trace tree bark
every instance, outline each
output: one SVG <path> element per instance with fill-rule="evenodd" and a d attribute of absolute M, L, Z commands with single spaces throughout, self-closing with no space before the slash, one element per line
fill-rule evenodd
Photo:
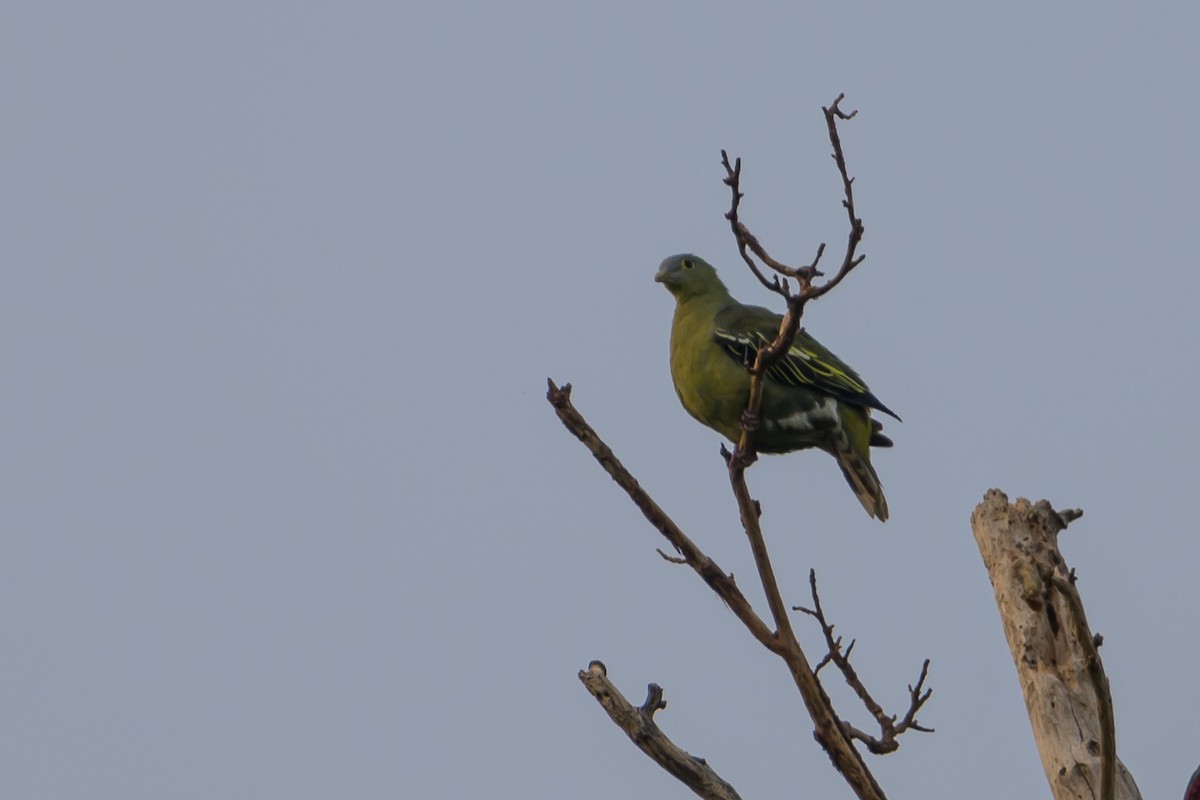
<path fill-rule="evenodd" d="M 665 735 L 654 721 L 654 713 L 666 707 L 662 688 L 656 684 L 649 684 L 646 701 L 638 708 L 628 701 L 608 678 L 603 663 L 593 660 L 587 669 L 578 673 L 579 679 L 606 711 L 610 717 L 645 754 L 705 800 L 741 800 L 734 787 L 724 780 L 707 764 L 706 760 L 689 754 Z"/>
<path fill-rule="evenodd" d="M 1055 800 L 1141 800 L 1133 778 L 1116 757 L 1112 702 L 1097 650 L 1099 639 L 1090 633 L 1073 577 L 1058 548 L 1057 534 L 1082 512 L 1055 512 L 1045 500 L 1034 505 L 1022 498 L 1012 505 L 1005 494 L 993 488 L 971 515 L 973 532 L 993 586 L 996 602 L 1014 661 L 1043 766 Z"/>

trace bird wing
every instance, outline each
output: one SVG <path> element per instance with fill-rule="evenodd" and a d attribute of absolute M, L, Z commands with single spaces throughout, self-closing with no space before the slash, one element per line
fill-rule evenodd
<path fill-rule="evenodd" d="M 857 373 L 807 333 L 804 329 L 800 329 L 789 351 L 767 369 L 766 379 L 782 386 L 806 388 L 854 405 L 876 409 L 899 420 L 898 416 L 874 396 Z M 734 304 L 719 311 L 714 320 L 714 338 L 724 352 L 740 364 L 752 364 L 759 350 L 769 345 L 777 335 L 782 317 L 766 308 Z"/>

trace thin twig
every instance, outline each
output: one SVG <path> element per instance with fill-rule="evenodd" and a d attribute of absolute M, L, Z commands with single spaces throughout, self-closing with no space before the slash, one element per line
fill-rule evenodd
<path fill-rule="evenodd" d="M 787 298 L 791 296 L 785 281 L 781 283 L 777 274 L 768 280 L 747 251 L 751 252 L 773 270 L 783 276 L 799 279 L 807 275 L 818 274 L 816 267 L 825 250 L 825 243 L 820 243 L 813 261 L 804 267 L 795 268 L 781 262 L 769 254 L 759 241 L 739 219 L 740 200 L 745 196 L 740 190 L 741 159 L 737 158 L 731 165 L 727 151 L 721 149 L 722 164 L 727 174 L 723 181 L 731 190 L 731 208 L 725 214 L 736 240 L 741 257 L 765 288 Z"/>
<path fill-rule="evenodd" d="M 931 696 L 933 690 L 923 689 L 931 661 L 925 660 L 916 686 L 908 685 L 909 707 L 899 723 L 896 716 L 887 714 L 866 687 L 850 662 L 850 657 L 855 644 L 853 640 L 843 651 L 842 638 L 834 636 L 834 625 L 827 620 L 820 599 L 814 570 L 810 569 L 809 582 L 813 605 L 812 609 L 799 606 L 792 608 L 815 618 L 822 630 L 828 650 L 820 663 L 823 667 L 827 663 L 835 664 L 847 683 L 879 726 L 880 736 L 872 736 L 856 728 L 851 728 L 851 735 L 865 745 L 872 753 L 881 754 L 893 752 L 899 747 L 897 737 L 909 729 L 924 732 L 933 732 L 932 728 L 921 726 L 916 720 L 916 714 Z"/>
<path fill-rule="evenodd" d="M 837 125 L 839 120 L 851 120 L 857 115 L 857 111 L 843 112 L 839 106 L 845 95 L 840 93 L 831 105 L 823 108 L 828 134 L 833 150 L 832 155 L 842 181 L 844 198 L 841 203 L 846 210 L 849 224 L 845 254 L 834 277 L 819 285 L 814 281 L 824 275 L 817 267 L 825 251 L 825 242 L 819 244 L 814 260 L 802 267 L 792 267 L 772 256 L 739 217 L 740 202 L 744 196 L 740 187 L 742 164 L 740 156 L 731 162 L 726 150 L 721 150 L 722 162 L 726 175 L 723 181 L 731 190 L 731 207 L 725 214 L 736 240 L 740 256 L 763 286 L 785 298 L 790 308 L 795 302 L 798 317 L 807 301 L 822 296 L 830 291 L 864 260 L 865 256 L 855 254 L 865 232 L 863 221 L 856 213 L 853 191 L 854 179 L 849 175 Z M 751 253 L 777 274 L 769 279 L 750 255 Z M 794 293 L 789 290 L 786 278 L 796 279 L 798 286 Z M 780 282 L 779 275 L 786 279 Z"/>
<path fill-rule="evenodd" d="M 684 565 L 688 564 L 687 558 L 671 556 L 659 548 L 656 548 L 656 552 L 665 560 L 671 563 Z"/>
<path fill-rule="evenodd" d="M 839 94 L 831 106 L 823 108 L 830 140 L 833 147 L 833 156 L 843 183 L 844 200 L 842 205 L 846 210 L 850 225 L 845 253 L 842 263 L 834 277 L 819 286 L 815 286 L 810 283 L 804 287 L 801 293 L 808 299 L 815 299 L 827 293 L 840 283 L 850 271 L 864 260 L 865 256 L 855 256 L 858 245 L 861 241 L 865 230 L 862 220 L 856 214 L 853 195 L 853 179 L 848 174 L 837 125 L 838 120 L 851 120 L 858 112 L 845 113 L 838 107 L 845 94 Z"/>

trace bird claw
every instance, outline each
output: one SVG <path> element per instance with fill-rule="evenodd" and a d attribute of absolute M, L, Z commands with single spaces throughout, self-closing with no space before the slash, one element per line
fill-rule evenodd
<path fill-rule="evenodd" d="M 745 469 L 757 461 L 757 455 L 752 446 L 748 449 L 744 451 L 739 447 L 735 446 L 734 451 L 728 459 L 730 467 L 737 469 Z"/>
<path fill-rule="evenodd" d="M 743 410 L 741 416 L 740 420 L 742 428 L 747 431 L 754 431 L 758 429 L 761 423 L 761 417 L 757 414 L 752 414 L 747 410 Z"/>

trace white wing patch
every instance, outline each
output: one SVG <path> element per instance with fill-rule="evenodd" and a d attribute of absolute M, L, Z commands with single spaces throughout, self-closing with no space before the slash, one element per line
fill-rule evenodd
<path fill-rule="evenodd" d="M 788 416 L 767 421 L 768 427 L 800 432 L 818 430 L 825 430 L 840 427 L 840 418 L 837 411 L 838 401 L 832 397 L 826 397 L 809 410 L 794 413 Z"/>

